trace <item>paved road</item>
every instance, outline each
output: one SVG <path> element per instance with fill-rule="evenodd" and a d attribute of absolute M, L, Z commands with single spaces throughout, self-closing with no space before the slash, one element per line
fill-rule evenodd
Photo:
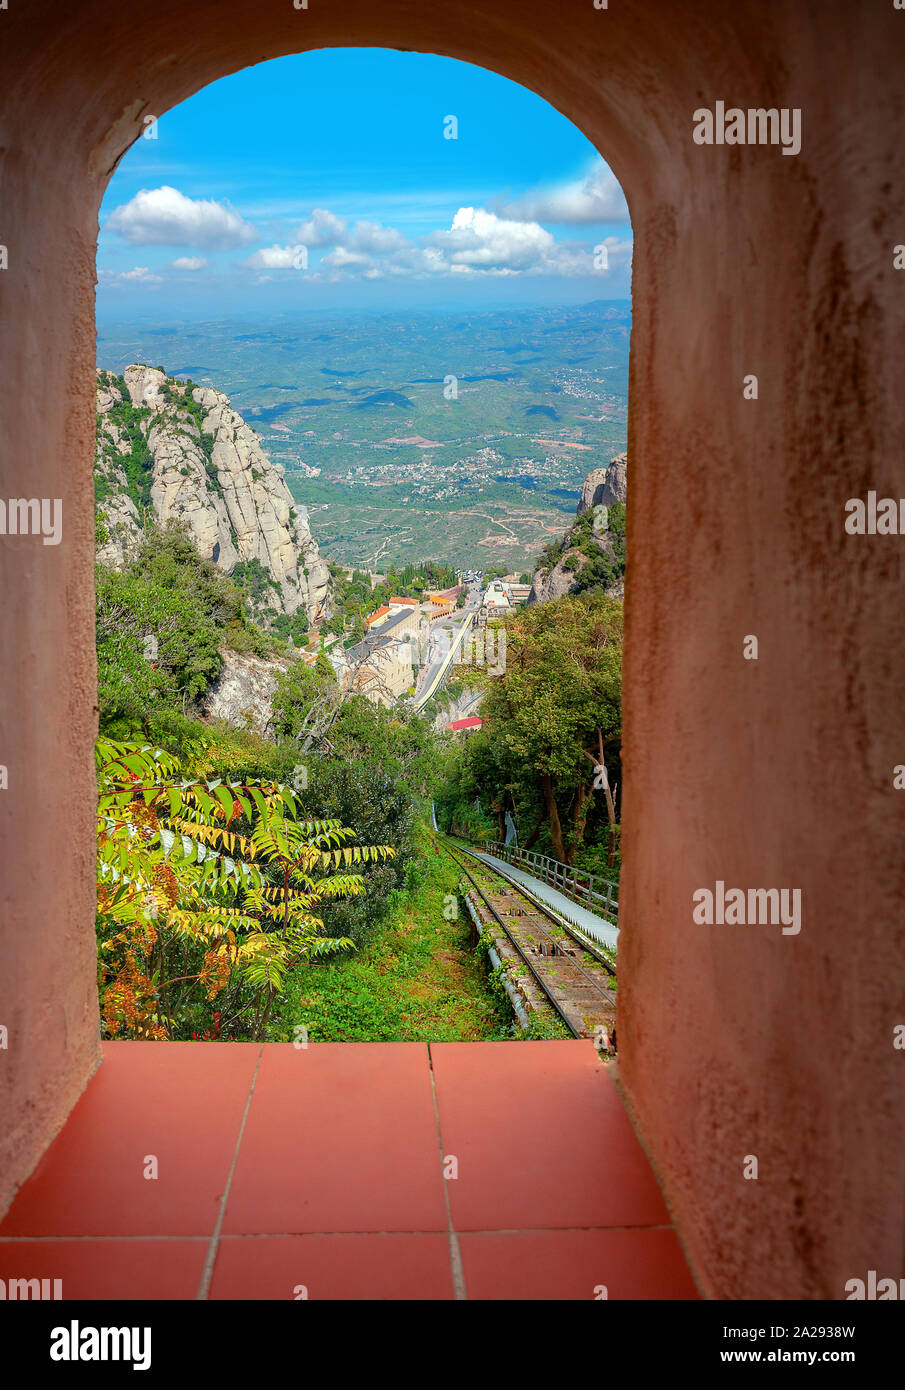
<path fill-rule="evenodd" d="M 474 621 L 474 612 L 465 611 L 463 619 L 454 632 L 450 645 L 443 655 L 430 663 L 423 673 L 420 693 L 416 697 L 413 703 L 416 710 L 421 708 L 439 689 L 463 641 Z"/>
<path fill-rule="evenodd" d="M 480 586 L 471 585 L 466 603 L 453 617 L 437 620 L 432 627 L 431 641 L 444 639 L 440 653 L 434 657 L 422 671 L 419 678 L 413 705 L 416 710 L 421 708 L 440 688 L 465 634 L 470 630 L 480 606 L 481 596 Z"/>

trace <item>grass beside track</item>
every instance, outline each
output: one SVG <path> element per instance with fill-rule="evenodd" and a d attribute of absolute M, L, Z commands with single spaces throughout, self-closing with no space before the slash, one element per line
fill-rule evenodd
<path fill-rule="evenodd" d="M 316 965 L 300 965 L 288 978 L 270 1034 L 272 1041 L 292 1041 L 294 1025 L 304 1025 L 311 1041 L 476 1041 L 515 1037 L 511 1012 L 500 992 L 489 979 L 482 954 L 469 946 L 470 922 L 455 896 L 462 873 L 449 856 L 439 851 L 426 827 L 418 830 L 418 866 L 420 881 L 402 895 L 372 938 L 347 955 Z M 456 901 L 457 916 L 449 921 L 448 916 L 451 901 Z"/>

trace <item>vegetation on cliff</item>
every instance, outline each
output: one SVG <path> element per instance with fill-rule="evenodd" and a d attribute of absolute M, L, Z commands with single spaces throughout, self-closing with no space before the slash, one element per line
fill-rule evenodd
<path fill-rule="evenodd" d="M 606 531 L 596 530 L 594 511 L 583 513 L 562 539 L 547 546 L 538 559 L 537 572 L 545 578 L 557 565 L 568 577 L 569 593 L 574 595 L 584 592 L 606 592 L 624 580 L 626 560 L 626 513 L 624 504 L 616 502 L 608 508 L 608 522 Z"/>
<path fill-rule="evenodd" d="M 197 715 L 200 700 L 222 670 L 221 646 L 265 657 L 278 649 L 279 643 L 249 620 L 245 594 L 210 561 L 202 559 L 184 529 L 173 523 L 166 528 L 152 527 L 144 537 L 134 558 L 120 569 L 98 564 L 96 571 L 96 631 L 100 728 L 123 737 L 133 733 L 159 737 L 165 717 Z"/>
<path fill-rule="evenodd" d="M 113 818 L 99 820 L 100 865 L 114 853 L 120 887 L 99 881 L 98 918 L 101 987 L 107 1035 L 142 1037 L 250 1037 L 267 1034 L 276 992 L 328 949 L 357 949 L 375 934 L 410 880 L 416 824 L 439 781 L 443 754 L 425 719 L 376 707 L 359 695 L 341 697 L 332 667 L 323 654 L 313 668 L 295 660 L 278 680 L 274 702 L 277 729 L 272 740 L 202 716 L 203 698 L 222 668 L 224 647 L 265 657 L 284 650 L 275 635 L 258 628 L 249 615 L 246 595 L 210 561 L 201 558 L 184 527 L 150 528 L 133 559 L 120 569 L 97 567 L 97 643 L 102 797 L 110 798 L 113 773 L 123 778 Z M 302 851 L 346 850 L 351 835 L 358 845 L 381 847 L 379 855 L 357 857 L 353 877 L 342 894 L 307 885 L 305 934 L 285 937 L 286 953 L 267 956 L 268 990 L 247 977 L 262 956 L 259 937 L 273 935 L 274 952 L 296 909 L 290 905 L 287 920 L 267 922 L 266 903 L 249 899 L 248 883 L 235 878 L 263 852 L 263 830 L 245 811 L 247 799 L 260 815 L 259 795 L 265 798 L 268 825 L 286 844 L 303 835 Z M 232 866 L 233 879 L 211 878 L 210 861 L 193 858 L 198 843 Z M 221 816 L 225 786 L 236 793 Z"/>

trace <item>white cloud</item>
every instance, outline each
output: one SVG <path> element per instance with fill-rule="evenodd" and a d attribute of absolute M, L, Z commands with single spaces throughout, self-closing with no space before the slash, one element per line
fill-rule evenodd
<path fill-rule="evenodd" d="M 353 228 L 348 244 L 357 251 L 373 255 L 380 255 L 403 250 L 410 244 L 407 238 L 395 228 L 386 227 L 378 223 L 367 221 L 357 221 Z"/>
<path fill-rule="evenodd" d="M 254 269 L 293 269 L 298 267 L 300 247 L 295 245 L 285 246 L 275 244 L 268 248 L 263 248 L 253 253 L 241 264 Z"/>
<path fill-rule="evenodd" d="M 208 263 L 205 257 L 178 257 L 171 264 L 172 269 L 187 271 L 196 271 L 204 268 Z"/>
<path fill-rule="evenodd" d="M 537 189 L 510 203 L 492 205 L 501 216 L 518 220 L 544 222 L 559 224 L 582 224 L 629 221 L 629 211 L 620 185 L 605 163 L 599 159 L 585 177 L 545 189 Z"/>
<path fill-rule="evenodd" d="M 553 235 L 535 222 L 521 222 L 502 218 L 486 210 L 468 207 L 457 210 L 450 231 L 438 231 L 431 234 L 429 241 L 443 253 L 449 266 L 489 270 L 526 270 L 550 255 L 555 245 Z"/>
<path fill-rule="evenodd" d="M 346 220 L 324 209 L 314 209 L 309 219 L 300 224 L 295 233 L 298 242 L 307 247 L 309 250 L 335 246 L 342 243 L 345 239 L 348 225 Z"/>
<path fill-rule="evenodd" d="M 225 250 L 248 244 L 258 239 L 258 232 L 228 205 L 211 200 L 191 199 L 172 187 L 165 185 L 153 190 L 143 189 L 128 202 L 116 208 L 107 220 L 105 228 L 116 232 L 133 245 L 182 245 L 214 250 Z"/>
<path fill-rule="evenodd" d="M 298 227 L 299 245 L 262 247 L 239 264 L 256 272 L 304 268 L 312 280 L 321 273 L 331 281 L 361 278 L 374 280 L 389 277 L 535 276 L 568 277 L 613 275 L 619 278 L 631 264 L 632 240 L 610 236 L 604 240 L 608 256 L 608 269 L 599 271 L 595 263 L 595 246 L 588 241 L 569 240 L 557 242 L 553 234 L 535 221 L 504 217 L 490 210 L 468 206 L 458 209 L 450 226 L 411 240 L 395 228 L 363 220 L 354 224 L 324 209 L 314 209 L 309 220 Z M 329 246 L 323 255 L 300 261 L 299 256 Z"/>
<path fill-rule="evenodd" d="M 609 236 L 604 238 L 601 244 L 606 247 L 607 252 L 608 268 L 611 271 L 621 272 L 628 269 L 631 265 L 633 250 L 633 243 L 631 239 L 621 239 L 615 236 Z"/>
<path fill-rule="evenodd" d="M 99 280 L 102 285 L 109 287 L 126 284 L 132 284 L 136 283 L 154 285 L 163 283 L 163 277 L 151 272 L 148 267 L 136 267 L 131 270 L 122 272 L 114 272 L 107 270 L 101 270 L 99 274 Z"/>
<path fill-rule="evenodd" d="M 321 258 L 321 264 L 332 269 L 340 269 L 355 268 L 365 270 L 373 268 L 373 263 L 369 257 L 358 252 L 352 251 L 343 246 L 339 246 Z"/>
<path fill-rule="evenodd" d="M 310 250 L 333 248 L 346 248 L 353 252 L 369 255 L 383 255 L 402 250 L 409 244 L 407 238 L 398 230 L 373 221 L 359 220 L 350 229 L 348 220 L 325 209 L 313 209 L 311 216 L 299 225 L 295 232 L 298 242 Z"/>
<path fill-rule="evenodd" d="M 449 267 L 442 251 L 436 246 L 419 247 L 411 243 L 405 251 L 393 256 L 386 264 L 386 268 L 392 275 L 440 275 L 449 273 Z"/>

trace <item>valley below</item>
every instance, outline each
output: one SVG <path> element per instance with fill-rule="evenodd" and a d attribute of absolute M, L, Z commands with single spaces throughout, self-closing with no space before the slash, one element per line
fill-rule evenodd
<path fill-rule="evenodd" d="M 625 448 L 630 307 L 625 301 L 599 301 L 579 306 L 464 314 L 298 315 L 247 324 L 236 320 L 166 326 L 136 323 L 104 325 L 99 332 L 98 365 L 119 374 L 128 363 L 158 365 L 168 374 L 226 393 L 272 462 L 282 467 L 294 501 L 308 509 L 315 539 L 326 560 L 378 570 L 437 558 L 455 566 L 505 564 L 514 571 L 530 570 L 543 548 L 569 524 L 586 474 Z"/>

